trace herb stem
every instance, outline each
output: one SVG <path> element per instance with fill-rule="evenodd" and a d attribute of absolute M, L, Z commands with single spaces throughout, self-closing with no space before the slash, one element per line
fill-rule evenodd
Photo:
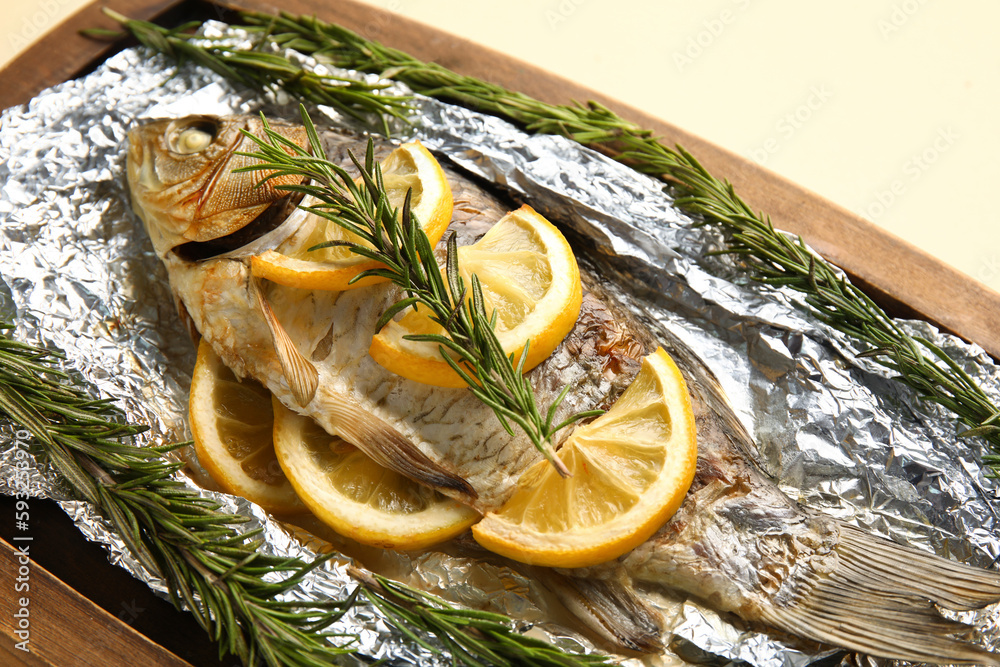
<path fill-rule="evenodd" d="M 248 51 L 231 46 L 228 40 L 197 36 L 188 32 L 201 24 L 194 22 L 186 23 L 170 30 L 151 23 L 130 19 L 105 6 L 104 13 L 120 24 L 141 43 L 182 63 L 189 61 L 205 66 L 223 77 L 254 89 L 274 91 L 283 90 L 298 99 L 329 106 L 364 123 L 377 119 L 383 132 L 389 132 L 388 118 L 407 120 L 413 111 L 407 97 L 387 93 L 385 83 L 366 83 L 355 78 L 312 72 L 279 52 L 271 53 L 264 48 L 272 42 L 261 39 L 256 48 Z M 106 39 L 111 35 L 104 30 L 90 30 L 83 33 L 95 38 Z M 264 28 L 263 36 L 271 36 L 268 28 Z M 259 25 L 253 31 L 260 32 Z"/>
<path fill-rule="evenodd" d="M 385 311 L 376 324 L 377 331 L 403 309 L 418 306 L 428 307 L 432 319 L 444 329 L 444 334 L 407 335 L 408 339 L 436 344 L 442 356 L 481 401 L 490 406 L 508 433 L 513 433 L 510 423 L 516 424 L 563 477 L 571 474 L 555 452 L 553 438 L 558 429 L 594 413 L 590 411 L 577 413 L 553 429 L 550 420 L 542 419 L 532 387 L 522 371 L 523 352 L 517 363 L 503 349 L 497 337 L 492 314 L 486 312 L 481 284 L 474 274 L 468 287 L 459 273 L 457 243 L 453 234 L 448 240 L 444 273 L 439 269 L 431 244 L 410 206 L 411 190 L 407 193 L 399 210 L 390 202 L 379 165 L 375 163 L 371 139 L 363 162 L 351 153 L 351 159 L 360 173 L 361 185 L 344 168 L 327 160 L 313 122 L 303 105 L 299 110 L 311 145 L 308 151 L 284 140 L 272 130 L 262 115 L 266 139 L 243 132 L 257 143 L 258 151 L 245 154 L 258 162 L 239 171 L 265 172 L 267 179 L 290 175 L 302 176 L 303 184 L 276 187 L 310 195 L 319 203 L 303 208 L 335 223 L 371 245 L 345 241 L 319 244 L 312 249 L 341 245 L 365 257 L 383 263 L 381 267 L 361 272 L 352 282 L 371 276 L 387 278 L 402 289 L 404 297 Z"/>

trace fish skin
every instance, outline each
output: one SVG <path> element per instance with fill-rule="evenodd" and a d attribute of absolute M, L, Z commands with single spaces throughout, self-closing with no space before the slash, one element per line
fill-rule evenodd
<path fill-rule="evenodd" d="M 572 596 L 573 580 L 579 581 L 579 601 L 587 603 L 583 580 L 650 584 L 690 594 L 715 609 L 800 636 L 886 657 L 937 662 L 999 663 L 995 654 L 951 637 L 965 627 L 940 619 L 931 602 L 956 609 L 976 608 L 1000 599 L 1000 575 L 965 566 L 872 537 L 789 500 L 755 465 L 755 445 L 727 403 L 719 384 L 698 358 L 667 332 L 650 329 L 622 305 L 629 296 L 601 286 L 584 259 L 580 261 L 585 295 L 579 323 L 554 353 L 529 375 L 541 405 L 547 404 L 567 383 L 574 387 L 560 413 L 610 406 L 639 370 L 639 360 L 659 343 L 672 354 L 688 381 L 699 435 L 699 458 L 695 480 L 681 508 L 650 540 L 611 563 L 560 572 L 562 594 Z M 190 262 L 167 250 L 162 253 L 174 293 L 198 331 L 236 374 L 261 380 L 287 407 L 311 416 L 333 433 L 339 430 L 329 413 L 331 404 L 346 396 L 397 430 L 429 459 L 472 485 L 474 496 L 452 487 L 439 489 L 484 512 L 500 507 L 513 491 L 519 474 L 541 457 L 523 434 L 507 435 L 490 409 L 464 390 L 427 387 L 388 373 L 366 355 L 373 324 L 398 293 L 390 284 L 338 293 L 306 292 L 276 285 L 263 286 L 264 296 L 301 354 L 318 368 L 318 389 L 307 405 L 299 405 L 282 371 L 271 333 L 255 305 L 245 256 Z M 471 243 L 505 212 L 504 204 L 468 180 L 450 174 L 456 202 L 452 228 L 461 244 Z M 342 162 L 347 148 L 361 149 L 358 139 L 329 132 L 323 139 L 329 156 Z M 133 205 L 147 224 L 142 193 L 133 192 Z M 149 141 L 142 128 L 133 131 L 134 142 Z"/>
<path fill-rule="evenodd" d="M 445 469 L 461 476 L 479 493 L 473 501 L 448 488 L 438 489 L 468 503 L 482 513 L 499 508 L 514 490 L 519 474 L 541 457 L 526 435 L 517 430 L 511 438 L 491 410 L 465 389 L 433 388 L 395 375 L 376 364 L 367 353 L 375 321 L 398 297 L 398 289 L 386 283 L 344 292 L 307 292 L 279 285 L 267 285 L 264 290 L 268 302 L 305 357 L 314 361 L 319 373 L 319 387 L 311 402 L 301 407 L 286 379 L 273 348 L 271 333 L 258 315 L 249 291 L 249 269 L 243 261 L 226 259 L 192 263 L 170 257 L 164 259 L 176 294 L 198 329 L 224 361 L 239 377 L 253 377 L 269 388 L 287 407 L 310 416 L 331 432 L 339 430 L 329 412 L 337 396 L 350 395 L 380 419 L 391 420 L 400 432 Z M 609 379 L 604 369 L 611 364 L 620 370 L 630 361 L 633 376 L 646 349 L 632 345 L 628 355 L 601 352 L 593 345 L 595 322 L 612 323 L 616 319 L 592 293 L 585 297 L 581 324 L 531 378 L 540 405 L 549 404 L 569 381 L 587 389 L 573 394 L 558 411 L 557 420 L 576 410 L 608 406 L 632 378 L 620 372 Z M 316 353 L 326 338 L 337 341 L 322 354 Z M 578 363 L 580 359 L 590 359 L 588 366 Z"/>

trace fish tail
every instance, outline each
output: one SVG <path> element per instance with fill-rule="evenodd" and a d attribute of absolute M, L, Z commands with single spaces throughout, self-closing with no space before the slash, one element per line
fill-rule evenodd
<path fill-rule="evenodd" d="M 754 611 L 745 615 L 796 635 L 882 657 L 918 662 L 987 664 L 1000 666 L 1000 655 L 964 640 L 973 629 L 968 625 L 942 617 L 937 607 L 958 611 L 977 609 L 1000 600 L 1000 573 L 964 565 L 866 533 L 854 527 L 837 522 L 832 527 L 839 533 L 834 570 L 805 568 L 790 590 L 754 605 Z M 683 342 L 671 335 L 671 354 L 694 381 L 688 384 L 720 419 L 730 440 L 744 458 L 757 464 L 758 456 L 753 440 L 733 411 L 717 378 Z"/>
<path fill-rule="evenodd" d="M 964 565 L 869 535 L 851 526 L 841 525 L 836 568 L 828 573 L 813 572 L 799 584 L 791 595 L 761 606 L 759 620 L 797 635 L 879 656 L 917 662 L 1000 665 L 1000 655 L 964 640 L 973 628 L 943 617 L 936 606 L 958 611 L 976 609 L 1000 600 L 1000 573 Z"/>

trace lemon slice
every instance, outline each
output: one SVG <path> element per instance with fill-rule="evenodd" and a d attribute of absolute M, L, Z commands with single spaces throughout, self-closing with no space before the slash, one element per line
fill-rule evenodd
<path fill-rule="evenodd" d="M 311 251 L 311 246 L 330 241 L 364 242 L 361 238 L 349 232 L 335 223 L 319 216 L 309 215 L 304 225 L 309 225 L 291 237 L 275 250 L 269 250 L 251 259 L 251 272 L 255 275 L 289 287 L 339 291 L 385 281 L 384 277 L 371 277 L 349 284 L 350 280 L 363 271 L 384 266 L 379 263 L 356 254 L 346 247 L 337 246 Z M 440 240 L 450 222 L 453 206 L 451 190 L 440 164 L 420 142 L 411 142 L 396 148 L 382 164 L 383 179 L 391 204 L 400 210 L 407 191 L 411 189 L 411 211 L 427 235 L 432 247 Z"/>
<path fill-rule="evenodd" d="M 305 509 L 282 471 L 274 453 L 272 442 L 273 422 L 270 391 L 251 379 L 240 380 L 225 366 L 203 338 L 199 345 L 189 400 L 189 416 L 198 460 L 213 479 L 228 493 L 241 496 L 274 513 L 293 513 Z"/>
<path fill-rule="evenodd" d="M 608 412 L 592 422 L 576 428 L 558 454 L 573 475 L 562 479 L 547 461 L 540 461 L 522 474 L 516 491 L 500 510 L 489 514 L 472 529 L 475 539 L 485 548 L 520 562 L 551 567 L 583 567 L 615 559 L 649 538 L 678 508 L 693 480 L 697 456 L 695 422 L 686 385 L 674 362 L 661 348 L 644 359 L 639 374 Z"/>
<path fill-rule="evenodd" d="M 311 419 L 290 411 L 274 400 L 274 440 L 276 453 L 284 471 L 307 507 L 322 521 L 340 534 L 362 543 L 387 549 L 408 550 L 422 549 L 458 535 L 479 519 L 479 514 L 464 505 L 381 466 L 359 450 L 337 437 L 330 435 Z"/>
<path fill-rule="evenodd" d="M 530 344 L 523 370 L 528 371 L 549 356 L 572 329 L 580 312 L 582 293 L 579 269 L 571 248 L 563 235 L 548 221 L 527 205 L 501 218 L 477 243 L 458 248 L 459 271 L 467 288 L 471 289 L 471 274 L 476 274 L 481 282 L 487 316 L 496 313 L 496 331 L 503 350 L 519 359 L 528 340 Z M 428 310 L 419 308 L 405 310 L 400 318 L 388 323 L 373 339 L 369 352 L 373 359 L 389 371 L 418 382 L 443 387 L 465 387 L 463 380 L 442 358 L 437 344 L 407 340 L 405 336 L 413 334 L 443 333 L 443 329 L 427 315 Z"/>

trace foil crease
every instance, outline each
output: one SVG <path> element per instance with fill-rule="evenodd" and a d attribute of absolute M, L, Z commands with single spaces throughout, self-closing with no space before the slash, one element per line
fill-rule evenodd
<path fill-rule="evenodd" d="M 796 500 L 874 532 L 955 559 L 988 568 L 1000 555 L 997 484 L 984 475 L 982 442 L 957 440 L 953 421 L 943 409 L 922 402 L 875 363 L 855 358 L 855 343 L 804 314 L 800 295 L 746 281 L 730 260 L 706 255 L 721 244 L 718 236 L 675 209 L 662 184 L 563 138 L 527 135 L 502 120 L 418 96 L 413 125 L 395 124 L 397 134 L 417 137 L 457 165 L 492 182 L 592 241 L 623 287 L 638 296 L 646 311 L 693 348 L 721 381 L 738 414 L 760 445 L 759 464 Z M 281 96 L 236 87 L 201 67 L 176 68 L 165 59 L 135 48 L 115 55 L 88 76 L 47 90 L 24 106 L 5 110 L 0 118 L 0 261 L 6 286 L 0 290 L 0 313 L 16 316 L 15 338 L 64 350 L 66 367 L 118 403 L 131 421 L 151 426 L 143 439 L 156 444 L 189 438 L 185 409 L 195 353 L 177 317 L 163 269 L 129 204 L 124 174 L 126 131 L 140 119 L 202 113 L 252 113 L 298 117 Z M 550 623 L 546 595 L 531 579 L 457 551 L 414 555 L 386 552 L 363 559 L 365 565 L 465 605 L 507 613 L 528 630 L 573 650 L 594 651 L 577 633 Z M 830 652 L 806 653 L 765 634 L 738 628 L 711 610 L 661 591 L 644 591 L 668 622 L 673 652 L 624 664 L 668 665 L 705 662 L 797 667 L 830 658 Z M 12 495 L 19 489 L 58 500 L 88 538 L 106 545 L 110 559 L 163 594 L 165 586 L 129 555 L 122 541 L 90 505 L 72 499 L 56 475 L 33 459 L 19 468 L 13 425 L 0 425 L 0 491 Z M 281 525 L 248 501 L 199 487 L 186 476 L 183 481 L 264 529 L 268 552 L 308 559 L 333 548 L 347 554 L 352 548 L 319 524 Z M 447 664 L 447 660 L 407 641 L 370 606 L 360 603 L 336 628 L 357 635 L 359 659 L 402 664 Z M 939 344 L 994 396 L 1000 395 L 1000 370 L 983 351 L 916 321 L 901 325 Z M 316 570 L 287 595 L 300 600 L 344 597 L 355 584 L 346 571 L 353 559 L 345 555 Z M 990 647 L 1000 649 L 1000 619 L 995 608 L 960 616 L 977 625 Z M 214 23 L 207 33 L 241 42 L 247 36 Z M 330 109 L 320 108 L 334 124 L 357 126 Z M 299 55 L 305 66 L 331 68 Z"/>

